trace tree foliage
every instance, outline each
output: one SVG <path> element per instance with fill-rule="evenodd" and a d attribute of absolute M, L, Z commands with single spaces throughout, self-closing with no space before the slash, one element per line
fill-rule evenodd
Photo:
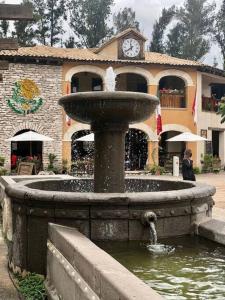
<path fill-rule="evenodd" d="M 215 25 L 213 31 L 215 40 L 216 40 L 220 48 L 223 59 L 223 67 L 225 71 L 225 0 L 223 0 L 222 4 L 215 18 Z"/>
<path fill-rule="evenodd" d="M 9 28 L 9 22 L 6 20 L 2 20 L 0 23 L 0 36 L 4 38 L 6 38 L 8 34 Z"/>
<path fill-rule="evenodd" d="M 175 13 L 175 6 L 173 6 L 168 9 L 163 8 L 162 13 L 159 19 L 155 23 L 153 27 L 152 38 L 152 40 L 150 44 L 150 51 L 155 52 L 163 53 L 165 52 L 164 39 L 164 34 L 167 27 L 170 23 Z"/>
<path fill-rule="evenodd" d="M 117 33 L 127 29 L 127 28 L 131 27 L 137 29 L 139 32 L 140 30 L 140 25 L 138 21 L 136 20 L 136 16 L 135 11 L 132 10 L 132 8 L 126 7 L 121 11 L 120 11 L 116 14 L 113 15 L 113 21 L 115 29 L 116 34 Z"/>
<path fill-rule="evenodd" d="M 110 15 L 111 11 L 111 7 L 113 3 L 113 0 L 70 0 L 69 4 L 70 10 L 70 26 L 78 40 L 77 46 L 91 48 L 95 47 L 99 45 L 107 38 L 111 36 L 113 32 L 112 28 L 108 25 L 107 21 Z"/>
<path fill-rule="evenodd" d="M 49 34 L 49 28 L 48 23 L 49 21 L 46 16 L 47 5 L 45 0 L 34 0 L 32 1 L 34 9 L 35 29 L 35 37 L 40 44 L 46 45 L 48 44 Z"/>
<path fill-rule="evenodd" d="M 56 44 L 60 41 L 60 37 L 58 37 L 64 33 L 64 32 L 62 24 L 64 19 L 66 19 L 65 10 L 65 1 L 63 0 L 47 0 L 46 5 L 46 17 L 48 21 L 48 29 L 50 41 L 49 42 L 51 46 L 55 45 Z"/>
<path fill-rule="evenodd" d="M 21 46 L 33 46 L 34 44 L 34 40 L 35 34 L 33 26 L 34 25 L 34 21 L 19 20 L 14 22 L 14 31 L 12 32 L 12 36 L 18 39 L 18 43 Z M 23 4 L 32 4 L 30 0 L 23 0 Z"/>
<path fill-rule="evenodd" d="M 179 8 L 176 13 L 176 17 L 178 22 L 175 26 L 181 29 L 177 36 L 178 40 L 182 40 L 179 51 L 182 58 L 196 60 L 200 59 L 209 51 L 210 47 L 209 38 L 207 37 L 212 31 L 212 27 L 214 15 L 213 14 L 215 8 L 214 4 L 207 4 L 207 0 L 186 0 L 183 7 Z M 169 41 L 176 42 L 172 40 L 170 35 Z M 175 56 L 177 53 L 169 53 Z"/>

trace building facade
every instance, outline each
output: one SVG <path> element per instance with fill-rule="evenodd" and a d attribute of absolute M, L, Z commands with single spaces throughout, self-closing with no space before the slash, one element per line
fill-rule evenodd
<path fill-rule="evenodd" d="M 225 75 L 223 71 L 192 61 L 180 59 L 157 53 L 144 52 L 146 39 L 134 29 L 128 29 L 113 38 L 98 49 L 62 49 L 43 46 L 38 46 L 30 48 L 21 48 L 17 51 L 6 50 L 0 51 L 0 58 L 9 61 L 9 70 L 2 70 L 2 81 L 0 85 L 2 107 L 0 113 L 0 121 L 3 129 L 0 138 L 0 154 L 7 157 L 9 163 L 12 145 L 4 140 L 23 130 L 30 129 L 49 136 L 55 140 L 51 143 L 43 143 L 43 159 L 46 166 L 48 153 L 55 153 L 59 162 L 65 159 L 70 163 L 72 160 L 83 159 L 87 153 L 92 152 L 89 146 L 76 142 L 77 138 L 88 133 L 90 129 L 88 125 L 69 120 L 63 111 L 57 104 L 57 100 L 63 95 L 71 92 L 96 91 L 105 89 L 104 81 L 107 67 L 112 66 L 116 75 L 116 90 L 142 92 L 157 95 L 160 99 L 162 113 L 162 132 L 157 136 L 155 114 L 145 122 L 131 125 L 126 138 L 126 151 L 130 169 L 144 169 L 147 164 L 159 163 L 167 168 L 171 162 L 172 156 L 177 155 L 181 157 L 185 147 L 192 148 L 194 164 L 200 167 L 204 154 L 209 152 L 216 156 L 220 157 L 222 164 L 225 164 L 225 149 L 224 125 L 220 123 L 220 116 L 216 114 L 218 103 L 225 94 Z M 26 79 L 31 80 L 38 86 L 43 103 L 35 112 L 20 115 L 11 108 L 7 99 L 14 96 L 13 87 L 16 82 Z M 208 142 L 188 143 L 181 142 L 169 143 L 167 139 L 180 133 L 187 131 L 207 137 Z M 195 116 L 193 116 L 193 104 L 196 100 Z"/>

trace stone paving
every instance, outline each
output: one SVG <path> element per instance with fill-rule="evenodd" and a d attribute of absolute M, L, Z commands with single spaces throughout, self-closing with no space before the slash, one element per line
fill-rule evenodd
<path fill-rule="evenodd" d="M 225 172 L 218 174 L 203 174 L 197 175 L 197 181 L 199 181 L 207 183 L 215 186 L 216 188 L 216 193 L 213 198 L 215 202 L 215 206 L 213 208 L 213 218 L 225 221 Z"/>
<path fill-rule="evenodd" d="M 7 265 L 7 247 L 3 238 L 1 228 L 0 229 L 0 300 L 18 300 L 20 299 L 16 290 L 9 276 Z"/>

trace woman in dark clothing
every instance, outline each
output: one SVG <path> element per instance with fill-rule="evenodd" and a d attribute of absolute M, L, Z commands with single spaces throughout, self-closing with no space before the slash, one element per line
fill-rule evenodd
<path fill-rule="evenodd" d="M 190 149 L 186 149 L 184 154 L 184 158 L 182 164 L 182 170 L 183 180 L 197 181 L 196 180 L 193 170 L 193 161 L 191 160 L 192 154 L 192 153 Z"/>

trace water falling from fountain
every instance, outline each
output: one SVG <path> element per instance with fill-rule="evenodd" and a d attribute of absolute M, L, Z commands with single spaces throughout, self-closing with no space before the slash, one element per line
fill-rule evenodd
<path fill-rule="evenodd" d="M 106 69 L 105 84 L 105 90 L 109 92 L 115 92 L 116 86 L 116 76 L 115 72 L 114 72 L 112 67 L 110 67 Z"/>

